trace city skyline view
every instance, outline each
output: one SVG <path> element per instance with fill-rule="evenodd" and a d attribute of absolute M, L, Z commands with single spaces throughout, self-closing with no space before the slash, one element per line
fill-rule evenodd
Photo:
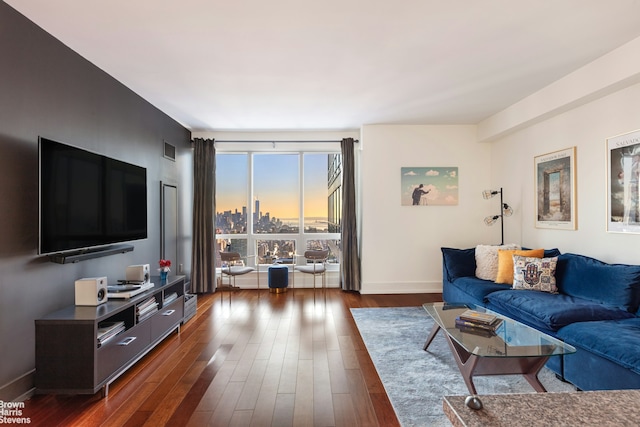
<path fill-rule="evenodd" d="M 274 216 L 268 211 L 262 210 L 259 200 L 256 200 L 260 212 L 256 214 L 255 209 L 252 215 L 253 221 L 253 233 L 261 234 L 268 233 L 299 233 L 299 218 L 281 218 Z M 232 210 L 216 211 L 216 234 L 243 234 L 248 232 L 248 227 L 247 218 L 249 211 L 244 205 L 242 208 L 235 208 Z M 304 232 L 329 232 L 329 222 L 327 216 L 323 217 L 305 217 L 303 222 Z"/>
<path fill-rule="evenodd" d="M 217 154 L 216 159 L 216 211 L 218 215 L 225 212 L 240 213 L 245 209 L 255 214 L 255 202 L 259 201 L 260 206 L 258 214 L 276 218 L 285 223 L 298 223 L 300 212 L 300 167 L 304 168 L 303 180 L 304 200 L 303 210 L 306 222 L 315 221 L 328 221 L 328 195 L 327 178 L 328 154 L 304 154 L 302 167 L 299 153 L 294 154 L 254 154 L 252 158 L 253 174 L 253 199 L 249 203 L 249 154 Z"/>

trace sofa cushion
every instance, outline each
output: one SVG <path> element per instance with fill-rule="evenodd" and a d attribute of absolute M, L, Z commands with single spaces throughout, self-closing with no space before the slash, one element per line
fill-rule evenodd
<path fill-rule="evenodd" d="M 622 365 L 640 374 L 640 318 L 635 317 L 630 319 L 611 321 L 583 322 L 572 324 L 563 328 L 558 332 L 558 336 L 571 345 L 587 350 L 607 359 Z"/>
<path fill-rule="evenodd" d="M 514 277 L 514 262 L 513 257 L 514 255 L 531 257 L 542 258 L 544 254 L 544 249 L 522 250 L 508 250 L 502 249 L 498 251 L 498 273 L 495 282 L 497 283 L 512 284 Z"/>
<path fill-rule="evenodd" d="M 514 265 L 514 276 L 513 289 L 533 290 L 553 293 L 557 293 L 556 281 L 555 276 L 556 271 L 557 257 L 545 258 L 539 258 L 513 255 Z"/>
<path fill-rule="evenodd" d="M 640 304 L 640 265 L 610 264 L 585 256 L 567 253 L 559 256 L 556 273 L 557 285 L 560 292 L 567 295 L 578 297 L 620 308 L 632 312 L 636 312 Z"/>
<path fill-rule="evenodd" d="M 447 280 L 451 282 L 460 277 L 471 277 L 475 276 L 475 271 L 476 267 L 475 260 L 475 248 L 465 249 L 459 249 L 442 247 L 441 249 L 443 256 L 443 262 L 444 270 L 447 275 Z"/>
<path fill-rule="evenodd" d="M 521 320 L 537 328 L 555 331 L 574 322 L 582 322 L 598 320 L 614 320 L 635 317 L 630 313 L 624 310 L 592 302 L 592 301 L 566 295 L 524 290 L 512 290 L 498 291 L 488 294 L 486 298 L 490 305 L 500 312 L 517 320 Z"/>
<path fill-rule="evenodd" d="M 520 246 L 515 244 L 508 244 L 500 246 L 486 245 L 478 245 L 475 249 L 475 255 L 476 267 L 475 276 L 481 279 L 495 281 L 498 273 L 498 250 L 502 249 L 513 250 L 520 249 Z"/>
<path fill-rule="evenodd" d="M 445 289 L 446 295 L 442 294 L 445 301 L 449 303 L 467 303 L 471 302 L 480 305 L 486 304 L 485 297 L 489 294 L 496 291 L 502 291 L 510 289 L 510 285 L 498 284 L 492 281 L 483 280 L 473 277 L 462 277 L 447 285 L 449 289 Z"/>

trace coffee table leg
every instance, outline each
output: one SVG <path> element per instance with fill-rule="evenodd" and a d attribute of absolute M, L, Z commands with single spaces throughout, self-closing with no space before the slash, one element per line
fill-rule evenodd
<path fill-rule="evenodd" d="M 540 357 L 539 361 L 535 365 L 530 368 L 528 372 L 523 373 L 524 378 L 528 381 L 531 386 L 538 392 L 545 392 L 547 391 L 541 382 L 539 381 L 538 374 L 547 361 L 549 357 Z"/>
<path fill-rule="evenodd" d="M 450 336 L 447 334 L 446 338 L 464 381 L 471 395 L 465 399 L 465 403 L 470 409 L 479 410 L 483 408 L 483 404 L 477 393 L 477 391 L 473 382 L 473 373 L 481 358 L 480 357 L 468 352 L 462 347 L 452 340 Z"/>
<path fill-rule="evenodd" d="M 467 351 L 450 337 L 447 333 L 446 338 L 456 362 L 469 391 L 472 395 L 476 396 L 477 392 L 472 378 L 479 362 L 483 361 L 482 370 L 484 375 L 498 374 L 501 373 L 505 375 L 518 374 L 522 374 L 529 384 L 538 392 L 546 392 L 545 388 L 538 378 L 538 374 L 547 361 L 549 357 L 545 356 L 525 358 L 520 365 L 520 370 L 515 370 L 507 372 L 501 372 L 500 366 L 502 362 L 500 358 L 483 358 Z"/>
<path fill-rule="evenodd" d="M 435 337 L 437 333 L 440 329 L 440 327 L 436 322 L 432 328 L 432 329 L 424 345 L 423 350 L 427 352 L 427 349 Z"/>
<path fill-rule="evenodd" d="M 465 383 L 470 393 L 475 396 L 477 393 L 472 377 L 475 369 L 480 359 L 480 357 L 467 352 L 447 335 L 447 342 L 448 342 L 457 365 Z"/>

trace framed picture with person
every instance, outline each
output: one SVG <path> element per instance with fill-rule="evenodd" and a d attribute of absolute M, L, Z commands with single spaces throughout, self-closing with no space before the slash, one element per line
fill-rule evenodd
<path fill-rule="evenodd" d="M 458 205 L 458 167 L 401 167 L 401 206 L 447 206 Z"/>

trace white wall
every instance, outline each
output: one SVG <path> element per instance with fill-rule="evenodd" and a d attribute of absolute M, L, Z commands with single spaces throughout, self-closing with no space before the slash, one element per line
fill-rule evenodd
<path fill-rule="evenodd" d="M 362 265 L 362 293 L 391 293 L 442 292 L 442 266 L 440 250 L 442 246 L 465 248 L 482 243 L 497 243 L 501 240 L 499 226 L 486 227 L 482 218 L 499 211 L 499 202 L 495 200 L 483 200 L 481 192 L 490 185 L 490 145 L 476 143 L 476 126 L 428 126 L 372 125 L 362 127 L 360 192 L 362 219 L 361 259 Z M 457 166 L 459 170 L 459 204 L 455 206 L 401 206 L 401 167 Z"/>
<path fill-rule="evenodd" d="M 561 251 L 578 253 L 597 258 L 606 262 L 640 264 L 640 234 L 620 234 L 606 232 L 607 160 L 606 139 L 640 129 L 640 117 L 638 103 L 640 96 L 640 37 L 603 56 L 482 122 L 478 126 L 479 140 L 491 141 L 491 157 L 494 165 L 491 176 L 491 183 L 505 182 L 511 203 L 516 207 L 518 223 L 510 222 L 508 226 L 520 229 L 522 243 L 531 247 L 558 247 Z M 534 156 L 576 146 L 577 226 L 576 231 L 534 228 Z"/>
<path fill-rule="evenodd" d="M 636 84 L 607 96 L 568 111 L 497 140 L 491 144 L 491 155 L 494 165 L 491 183 L 505 182 L 510 201 L 516 208 L 519 224 L 509 223 L 514 227 L 521 227 L 522 243 L 532 247 L 557 247 L 563 252 L 572 252 L 594 257 L 606 262 L 640 264 L 640 235 L 612 233 L 606 232 L 606 180 L 607 164 L 606 139 L 624 133 L 640 129 L 640 111 L 637 106 L 640 95 L 640 84 Z M 535 228 L 534 217 L 534 156 L 566 148 L 576 146 L 577 176 L 577 231 L 541 229 Z"/>

